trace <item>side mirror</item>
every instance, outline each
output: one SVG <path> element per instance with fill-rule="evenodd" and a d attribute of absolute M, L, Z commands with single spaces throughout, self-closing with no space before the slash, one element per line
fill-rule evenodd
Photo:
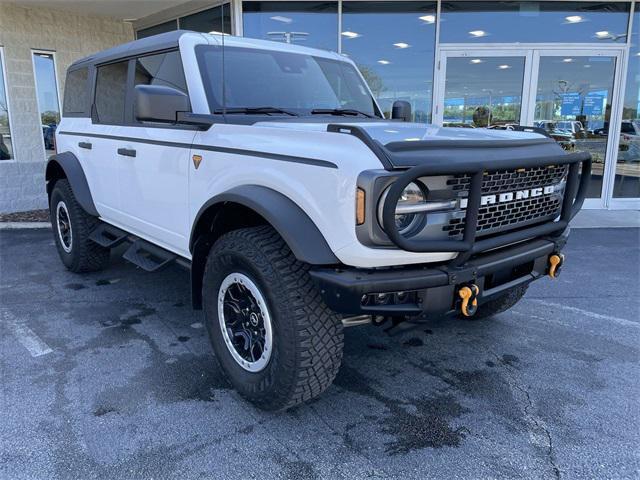
<path fill-rule="evenodd" d="M 144 121 L 170 123 L 177 123 L 178 112 L 186 112 L 190 111 L 189 97 L 186 94 L 174 88 L 157 85 L 137 85 L 135 88 L 135 97 L 134 110 L 135 118 L 139 121 Z"/>
<path fill-rule="evenodd" d="M 411 106 L 409 102 L 401 100 L 396 100 L 393 104 L 392 108 L 392 112 L 391 119 L 401 120 L 406 122 L 410 122 L 412 117 Z"/>

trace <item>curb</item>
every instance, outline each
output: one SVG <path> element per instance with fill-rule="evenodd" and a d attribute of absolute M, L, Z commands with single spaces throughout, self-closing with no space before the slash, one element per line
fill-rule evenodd
<path fill-rule="evenodd" d="M 51 224 L 48 222 L 0 222 L 0 230 L 26 229 L 38 229 L 51 228 Z"/>

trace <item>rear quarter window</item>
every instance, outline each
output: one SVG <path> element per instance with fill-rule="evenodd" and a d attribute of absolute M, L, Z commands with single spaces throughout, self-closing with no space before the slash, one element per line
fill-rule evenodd
<path fill-rule="evenodd" d="M 90 101 L 88 76 L 89 77 L 88 67 L 73 70 L 68 72 L 65 84 L 63 111 L 63 116 L 84 115 L 88 115 L 90 109 L 89 107 Z"/>

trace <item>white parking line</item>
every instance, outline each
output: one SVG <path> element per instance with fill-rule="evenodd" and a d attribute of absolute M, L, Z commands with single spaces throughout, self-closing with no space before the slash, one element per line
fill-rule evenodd
<path fill-rule="evenodd" d="M 613 322 L 626 327 L 640 328 L 640 323 L 618 317 L 608 315 L 600 314 L 579 308 L 557 303 L 546 301 L 548 300 L 532 299 L 526 299 L 529 301 L 537 303 L 542 305 L 546 305 L 554 308 L 558 308 L 575 313 L 581 314 L 585 316 L 599 320 L 604 320 Z"/>
<path fill-rule="evenodd" d="M 53 350 L 28 327 L 16 319 L 9 313 L 5 311 L 2 316 L 4 321 L 8 328 L 22 345 L 28 350 L 32 357 L 38 357 L 52 352 Z"/>

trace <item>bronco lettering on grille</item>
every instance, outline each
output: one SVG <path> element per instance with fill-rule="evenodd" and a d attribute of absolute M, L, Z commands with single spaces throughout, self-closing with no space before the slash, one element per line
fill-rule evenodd
<path fill-rule="evenodd" d="M 555 192 L 555 185 L 549 185 L 551 186 L 540 187 L 529 189 L 490 195 L 481 196 L 481 206 L 510 202 L 515 200 L 519 200 L 543 196 L 551 194 Z M 463 197 L 460 201 L 460 208 L 466 208 L 468 204 L 468 199 Z"/>

